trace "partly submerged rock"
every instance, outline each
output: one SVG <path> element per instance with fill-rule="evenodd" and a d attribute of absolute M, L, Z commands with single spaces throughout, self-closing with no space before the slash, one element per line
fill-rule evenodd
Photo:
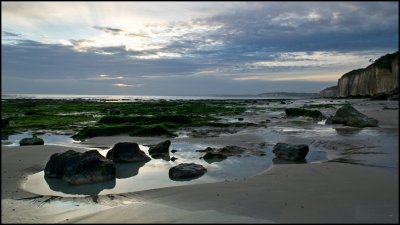
<path fill-rule="evenodd" d="M 116 172 L 115 165 L 113 161 L 108 159 L 103 156 L 96 150 L 92 150 L 82 153 L 71 150 L 69 150 L 63 153 L 56 153 L 52 155 L 47 163 L 44 171 L 47 178 L 61 178 L 65 181 L 71 184 L 85 184 L 101 182 L 107 181 L 114 180 L 116 176 Z"/>
<path fill-rule="evenodd" d="M 206 153 L 202 158 L 209 163 L 221 161 L 225 159 L 230 156 L 237 156 L 239 157 L 243 155 L 247 156 L 252 155 L 261 156 L 265 155 L 265 152 L 260 150 L 248 148 L 246 148 L 238 146 L 227 146 L 218 149 L 209 147 L 203 150 L 197 150 L 197 152 L 204 152 Z"/>
<path fill-rule="evenodd" d="M 303 144 L 301 145 L 292 145 L 284 143 L 277 143 L 273 148 L 273 153 L 275 153 L 276 157 L 280 159 L 294 161 L 304 160 L 309 151 L 309 150 L 308 146 Z"/>
<path fill-rule="evenodd" d="M 333 117 L 328 120 L 327 119 L 327 123 L 340 124 L 347 126 L 357 127 L 361 128 L 366 127 L 374 127 L 378 126 L 378 122 L 376 119 L 368 117 L 357 110 L 352 106 L 350 105 L 344 105 L 336 111 L 336 113 Z"/>
<path fill-rule="evenodd" d="M 21 145 L 19 146 L 34 145 L 44 145 L 44 140 L 40 138 L 39 138 L 34 135 L 32 138 L 25 138 L 21 139 L 19 143 Z"/>
<path fill-rule="evenodd" d="M 121 142 L 116 144 L 115 144 L 113 148 L 107 152 L 106 158 L 107 158 L 114 161 L 115 162 L 139 162 L 148 161 L 152 159 L 143 151 L 142 151 L 137 143 L 129 142 Z"/>
<path fill-rule="evenodd" d="M 149 150 L 149 154 L 160 153 L 167 153 L 169 152 L 169 148 L 171 144 L 171 141 L 170 140 L 166 140 L 166 141 L 161 142 L 155 145 L 150 147 Z"/>
<path fill-rule="evenodd" d="M 171 143 L 170 140 L 166 140 L 166 141 L 161 142 L 149 148 L 149 154 L 150 154 L 152 158 L 156 159 L 160 159 L 160 158 L 165 160 L 168 161 L 170 160 L 169 149 Z"/>
<path fill-rule="evenodd" d="M 169 175 L 170 179 L 175 180 L 182 180 L 193 179 L 201 177 L 205 172 L 206 174 L 207 169 L 202 166 L 203 165 L 192 163 L 183 163 L 173 167 L 169 169 Z"/>

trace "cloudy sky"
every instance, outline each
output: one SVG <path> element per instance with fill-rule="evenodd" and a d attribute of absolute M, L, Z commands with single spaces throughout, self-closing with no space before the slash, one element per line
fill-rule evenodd
<path fill-rule="evenodd" d="M 54 94 L 119 94 L 142 95 L 198 95 L 221 94 L 255 94 L 280 91 L 295 92 L 317 92 L 326 87 L 334 85 L 343 74 L 351 70 L 365 67 L 380 56 L 397 51 L 399 39 L 399 2 L 394 2 L 2 2 L 2 72 L 2 94 L 21 93 Z"/>

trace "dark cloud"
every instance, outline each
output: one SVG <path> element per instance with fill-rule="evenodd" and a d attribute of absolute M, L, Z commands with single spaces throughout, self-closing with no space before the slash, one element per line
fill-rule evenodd
<path fill-rule="evenodd" d="M 108 27 L 97 26 L 93 26 L 93 28 L 101 31 L 115 35 L 117 35 L 124 32 L 124 30 L 116 28 Z"/>
<path fill-rule="evenodd" d="M 6 37 L 19 37 L 22 35 L 15 33 L 4 31 L 2 31 L 3 36 Z"/>

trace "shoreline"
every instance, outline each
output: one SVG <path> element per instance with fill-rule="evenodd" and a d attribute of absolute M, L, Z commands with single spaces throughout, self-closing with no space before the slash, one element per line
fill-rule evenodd
<path fill-rule="evenodd" d="M 94 205 L 90 197 L 75 198 L 67 197 L 32 208 L 32 204 L 40 205 L 40 201 L 28 200 L 15 200 L 2 197 L 2 222 L 28 222 L 30 215 L 35 215 L 37 222 L 98 223 L 115 222 L 155 223 L 164 222 L 168 223 L 181 222 L 232 222 L 239 221 L 247 223 L 315 223 L 328 221 L 334 223 L 351 222 L 358 223 L 395 223 L 398 219 L 398 181 L 397 171 L 392 171 L 381 168 L 370 167 L 331 162 L 322 163 L 274 165 L 262 173 L 251 177 L 238 180 L 169 187 L 126 193 L 122 195 L 116 194 L 109 200 L 110 196 L 99 196 L 98 203 Z M 154 211 L 162 211 L 161 216 L 154 216 Z M 57 214 L 64 209 L 65 213 Z M 43 200 L 50 196 L 43 196 Z M 111 202 L 115 205 L 110 206 Z"/>
<path fill-rule="evenodd" d="M 50 201 L 50 196 L 41 196 L 21 190 L 21 184 L 28 175 L 41 171 L 52 154 L 72 149 L 80 152 L 88 149 L 81 148 L 51 145 L 17 147 L 2 146 L 2 223 L 27 222 L 97 223 L 95 222 L 158 223 L 200 222 L 209 223 L 235 222 L 254 223 L 306 223 L 310 222 L 353 223 L 398 223 L 398 170 L 334 162 L 274 165 L 259 174 L 246 178 L 219 182 L 168 187 L 135 192 L 99 196 L 96 204 L 91 197 L 75 198 L 57 198 Z M 379 120 L 382 129 L 394 129 L 398 134 L 398 110 L 375 110 L 362 112 Z M 118 136 L 92 138 L 87 143 L 102 145 L 120 141 L 132 137 Z M 142 142 L 152 142 L 155 138 L 142 138 Z M 229 142 L 234 143 L 241 140 L 230 137 Z M 214 143 L 219 139 L 209 139 Z M 154 216 L 155 211 L 162 214 Z M 256 136 L 254 140 L 260 140 Z M 25 198 L 33 199 L 18 200 Z"/>

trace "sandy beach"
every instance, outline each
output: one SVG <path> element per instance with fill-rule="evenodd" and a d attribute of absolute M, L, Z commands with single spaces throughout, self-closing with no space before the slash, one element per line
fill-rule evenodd
<path fill-rule="evenodd" d="M 45 145 L 44 146 L 2 147 L 2 223 L 147 223 L 398 223 L 399 200 L 398 169 L 392 169 L 335 162 L 274 165 L 265 171 L 254 176 L 228 181 L 161 188 L 129 193 L 100 196 L 95 201 L 90 197 L 77 197 L 53 198 L 49 196 L 42 196 L 24 191 L 21 186 L 28 175 L 41 171 L 52 154 L 70 149 L 85 151 L 85 149 L 59 146 Z M 398 133 L 398 110 L 373 110 L 362 112 L 377 119 L 382 127 L 393 129 Z M 109 146 L 128 137 L 122 136 L 99 137 L 88 140 L 89 143 Z M 237 143 L 247 139 L 245 134 L 242 139 L 238 138 L 228 143 Z M 150 142 L 154 139 L 142 138 L 142 143 Z"/>

